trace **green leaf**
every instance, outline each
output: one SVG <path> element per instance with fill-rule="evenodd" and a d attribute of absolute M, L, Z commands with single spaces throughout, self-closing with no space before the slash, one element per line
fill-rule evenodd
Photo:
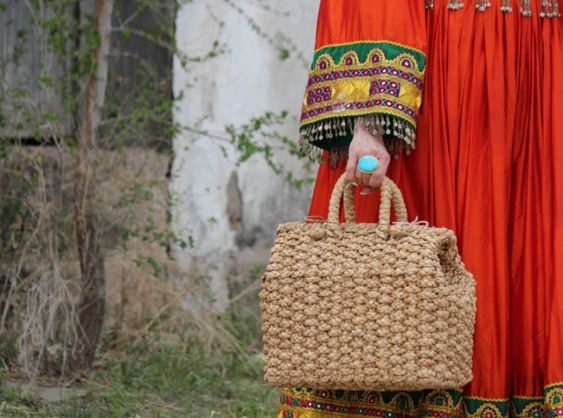
<path fill-rule="evenodd" d="M 280 60 L 285 60 L 289 59 L 290 55 L 290 50 L 289 50 L 285 48 L 281 48 L 280 47 L 278 56 Z"/>
<path fill-rule="evenodd" d="M 124 28 L 122 32 L 122 39 L 126 42 L 130 40 L 132 33 L 130 28 Z"/>

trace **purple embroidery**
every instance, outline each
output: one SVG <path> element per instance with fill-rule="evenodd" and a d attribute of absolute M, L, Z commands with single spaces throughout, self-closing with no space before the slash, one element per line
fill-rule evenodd
<path fill-rule="evenodd" d="M 319 68 L 322 70 L 324 70 L 328 68 L 328 64 L 326 60 L 322 60 L 319 65 Z"/>
<path fill-rule="evenodd" d="M 370 89 L 370 95 L 385 94 L 396 97 L 399 97 L 401 85 L 394 81 L 377 79 L 372 81 Z"/>
<path fill-rule="evenodd" d="M 331 93 L 332 91 L 330 86 L 324 86 L 326 87 L 310 90 L 307 95 L 307 101 L 308 105 L 319 103 L 326 101 L 331 101 Z"/>
<path fill-rule="evenodd" d="M 316 74 L 312 75 L 309 79 L 308 86 L 311 87 L 316 84 L 333 80 L 356 77 L 360 75 L 363 77 L 375 77 L 382 74 L 388 74 L 390 73 L 396 76 L 412 83 L 418 87 L 421 91 L 423 88 L 423 84 L 422 80 L 412 73 L 391 67 L 392 66 L 378 66 L 369 68 L 358 70 L 339 70 L 337 69 L 322 75 Z"/>
<path fill-rule="evenodd" d="M 394 109 L 403 113 L 412 119 L 416 122 L 417 118 L 416 112 L 411 109 L 404 106 L 399 103 L 389 100 L 371 99 L 366 101 L 358 102 L 337 103 L 314 109 L 303 112 L 301 118 L 302 121 L 320 116 L 332 112 L 336 112 L 346 110 L 355 110 L 370 109 L 374 107 L 387 107 Z"/>

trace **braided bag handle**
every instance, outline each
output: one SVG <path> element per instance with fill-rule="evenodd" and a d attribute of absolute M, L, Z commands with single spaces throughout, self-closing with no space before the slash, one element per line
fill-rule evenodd
<path fill-rule="evenodd" d="M 356 223 L 356 214 L 354 198 L 354 185 L 346 180 L 346 174 L 343 174 L 335 185 L 330 199 L 328 221 L 331 223 L 339 224 L 340 214 L 340 204 L 342 197 L 344 200 L 344 205 L 345 221 L 348 223 Z"/>
<path fill-rule="evenodd" d="M 396 184 L 389 178 L 385 176 L 381 189 L 381 199 L 379 211 L 379 224 L 383 226 L 389 227 L 391 223 L 391 207 L 393 206 L 398 222 L 408 222 L 408 214 L 402 193 Z M 343 174 L 335 185 L 330 199 L 328 221 L 330 223 L 339 224 L 340 202 L 343 197 L 344 200 L 345 223 L 356 223 L 356 214 L 354 198 L 354 185 L 346 180 L 346 174 Z"/>
<path fill-rule="evenodd" d="M 398 222 L 408 222 L 408 214 L 402 193 L 396 184 L 389 178 L 385 176 L 381 189 L 381 200 L 379 212 L 379 224 L 389 226 L 391 223 L 391 205 L 393 206 Z"/>

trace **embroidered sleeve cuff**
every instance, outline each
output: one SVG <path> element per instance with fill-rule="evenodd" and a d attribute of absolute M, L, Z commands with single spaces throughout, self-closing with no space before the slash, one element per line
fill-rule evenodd
<path fill-rule="evenodd" d="M 323 47 L 316 52 L 306 91 L 301 118 L 300 139 L 300 150 L 316 160 L 321 154 L 322 150 L 341 151 L 348 147 L 352 138 L 355 118 L 360 117 L 369 124 L 369 128 L 383 134 L 391 150 L 414 149 L 418 111 L 421 105 L 425 64 L 425 55 L 418 50 L 390 42 L 360 42 Z"/>

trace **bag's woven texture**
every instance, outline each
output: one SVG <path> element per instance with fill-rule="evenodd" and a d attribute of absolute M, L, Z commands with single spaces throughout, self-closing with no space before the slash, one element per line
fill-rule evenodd
<path fill-rule="evenodd" d="M 459 257 L 454 233 L 450 230 L 407 223 L 407 215 L 401 192 L 391 180 L 386 179 L 382 187 L 379 224 L 355 224 L 353 187 L 342 177 L 335 187 L 331 201 L 328 222 L 315 224 L 291 223 L 279 225 L 270 262 L 263 276 L 260 298 L 263 326 L 266 382 L 276 386 L 387 391 L 456 388 L 468 383 L 472 378 L 471 370 L 475 313 L 475 282 Z M 347 223 L 339 224 L 340 202 L 343 194 Z M 392 200 L 398 222 L 390 223 Z"/>

